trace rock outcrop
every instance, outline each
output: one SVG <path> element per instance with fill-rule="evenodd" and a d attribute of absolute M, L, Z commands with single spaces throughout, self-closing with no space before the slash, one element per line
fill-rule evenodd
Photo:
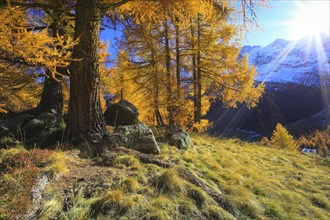
<path fill-rule="evenodd" d="M 143 123 L 139 122 L 133 125 L 119 126 L 115 128 L 114 132 L 107 137 L 110 147 L 116 147 L 120 146 L 128 148 L 139 151 L 144 153 L 153 154 L 159 154 L 160 150 L 152 131 Z"/>
<path fill-rule="evenodd" d="M 160 150 L 153 133 L 145 124 L 138 121 L 138 109 L 131 103 L 125 100 L 123 100 L 117 103 L 112 104 L 106 109 L 105 116 L 107 125 L 110 125 L 115 127 L 113 132 L 107 137 L 107 141 L 110 148 L 120 146 L 139 151 L 143 153 L 152 154 L 159 154 Z"/>
<path fill-rule="evenodd" d="M 113 104 L 112 104 L 108 107 L 104 115 L 106 120 L 107 125 L 115 126 L 124 125 L 132 125 L 137 123 L 138 121 L 138 109 L 131 103 L 125 100 L 123 100 L 117 103 Z"/>
<path fill-rule="evenodd" d="M 189 134 L 183 129 L 178 127 L 171 127 L 173 128 L 168 128 L 166 134 L 166 139 L 170 145 L 176 146 L 179 149 L 186 149 L 189 147 L 193 146 L 193 143 L 191 139 Z"/>
<path fill-rule="evenodd" d="M 13 145 L 14 142 L 20 141 L 27 145 L 39 144 L 41 143 L 45 146 L 59 139 L 55 138 L 62 134 L 64 128 L 62 119 L 60 115 L 54 110 L 50 110 L 37 115 L 29 115 L 27 114 L 8 119 L 0 120 L 0 139 L 7 140 L 9 141 L 5 143 L 0 143 L 0 147 L 3 147 Z"/>

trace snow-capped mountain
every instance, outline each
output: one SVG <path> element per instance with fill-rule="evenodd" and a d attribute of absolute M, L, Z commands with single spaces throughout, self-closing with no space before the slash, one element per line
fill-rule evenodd
<path fill-rule="evenodd" d="M 329 35 L 324 34 L 319 37 L 306 37 L 298 41 L 292 41 L 292 42 L 281 39 L 277 39 L 272 43 L 265 47 L 257 46 L 244 46 L 241 51 L 241 55 L 245 55 L 247 53 L 249 56 L 249 63 L 257 67 L 258 76 L 256 76 L 256 81 L 273 82 L 284 82 L 296 83 L 311 86 L 317 86 L 321 84 L 330 84 L 330 42 Z"/>

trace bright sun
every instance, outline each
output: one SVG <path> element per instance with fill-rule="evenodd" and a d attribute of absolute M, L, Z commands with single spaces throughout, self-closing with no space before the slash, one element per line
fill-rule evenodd
<path fill-rule="evenodd" d="M 310 1 L 307 3 L 297 3 L 298 9 L 299 10 L 295 13 L 295 17 L 291 24 L 292 26 L 291 33 L 290 33 L 293 38 L 298 39 L 308 35 L 318 35 L 321 33 L 325 33 L 330 34 L 330 0 L 320 0 L 318 1 Z"/>

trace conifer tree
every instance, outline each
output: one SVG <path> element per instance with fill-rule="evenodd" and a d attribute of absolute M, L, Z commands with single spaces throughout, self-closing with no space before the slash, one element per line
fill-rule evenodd
<path fill-rule="evenodd" d="M 296 142 L 293 137 L 288 132 L 280 123 L 278 123 L 275 128 L 275 129 L 271 138 L 271 146 L 272 146 L 276 148 L 285 149 L 294 151 L 298 149 L 298 147 Z"/>
<path fill-rule="evenodd" d="M 74 58 L 80 59 L 84 58 L 84 62 L 76 62 L 72 64 L 70 95 L 70 101 L 68 119 L 68 128 L 74 137 L 80 134 L 84 135 L 90 133 L 94 133 L 101 137 L 105 130 L 105 123 L 100 106 L 99 90 L 100 86 L 99 83 L 100 77 L 98 71 L 97 47 L 99 39 L 98 33 L 100 29 L 100 23 L 104 12 L 110 16 L 117 15 L 123 19 L 127 17 L 132 17 L 136 23 L 141 23 L 145 21 L 164 21 L 164 17 L 160 16 L 162 11 L 170 10 L 179 15 L 184 14 L 188 21 L 190 16 L 194 16 L 198 13 L 208 15 L 213 6 L 219 1 L 198 0 L 194 1 L 188 0 L 175 0 L 143 1 L 131 0 L 112 1 L 82 0 L 77 0 L 75 14 L 75 39 L 80 38 L 80 42 L 74 49 Z M 250 4 L 244 0 L 243 6 L 253 4 L 258 1 L 249 1 Z M 221 1 L 220 4 L 227 5 L 229 1 Z"/>
<path fill-rule="evenodd" d="M 32 13 L 26 13 L 26 9 L 17 6 L 13 7 L 8 5 L 0 7 L 0 75 L 2 79 L 6 79 L 0 86 L 3 94 L 10 100 L 16 100 L 19 92 L 22 99 L 25 95 L 21 93 L 28 92 L 27 88 L 37 91 L 39 90 L 30 86 L 37 86 L 38 84 L 33 76 L 38 76 L 41 72 L 45 74 L 47 73 L 49 78 L 55 78 L 63 73 L 60 69 L 66 68 L 69 64 L 71 60 L 71 54 L 70 50 L 74 44 L 73 40 L 69 36 L 59 35 L 53 31 L 53 36 L 48 36 L 48 27 L 35 28 L 36 21 L 33 17 Z M 51 89 L 45 89 L 39 107 L 49 107 L 43 101 L 52 97 L 45 97 L 46 93 L 50 93 Z M 21 110 L 19 109 L 7 109 L 10 110 Z"/>
<path fill-rule="evenodd" d="M 232 1 L 218 1 L 198 0 L 194 1 L 188 0 L 164 0 L 154 1 L 122 0 L 118 1 L 112 0 L 106 0 L 102 1 L 94 0 L 77 0 L 74 5 L 71 1 L 34 0 L 18 1 L 9 1 L 14 5 L 23 5 L 26 7 L 43 7 L 48 10 L 56 10 L 56 1 L 68 5 L 62 9 L 69 13 L 74 12 L 75 20 L 75 40 L 79 39 L 79 43 L 73 48 L 73 57 L 76 61 L 71 64 L 70 87 L 70 99 L 68 115 L 68 129 L 73 137 L 81 135 L 94 134 L 100 137 L 105 133 L 105 124 L 100 105 L 100 79 L 98 54 L 99 44 L 99 31 L 102 18 L 106 15 L 113 17 L 117 16 L 119 19 L 133 18 L 135 23 L 141 23 L 147 21 L 159 22 L 165 20 L 160 11 L 172 11 L 174 15 L 183 16 L 184 20 L 189 20 L 199 14 L 204 16 L 211 15 L 212 6 L 219 4 L 220 8 L 226 8 Z M 243 12 L 243 17 L 248 17 L 245 9 L 253 9 L 257 1 L 250 1 L 242 0 Z M 51 71 L 56 71 L 57 67 L 49 66 Z M 73 11 L 71 6 L 76 6 Z M 57 66 L 61 64 L 57 61 Z"/>
<path fill-rule="evenodd" d="M 226 106 L 236 106 L 236 102 L 246 102 L 250 107 L 255 106 L 263 90 L 263 85 L 254 86 L 254 78 L 256 71 L 248 66 L 247 57 L 240 59 L 238 57 L 240 51 L 239 46 L 235 40 L 238 30 L 227 23 L 228 12 L 211 8 L 207 14 L 197 13 L 187 21 L 183 21 L 184 15 L 179 16 L 168 10 L 163 13 L 164 20 L 151 26 L 148 22 L 138 24 L 126 23 L 123 39 L 120 45 L 120 49 L 127 49 L 130 62 L 122 63 L 117 68 L 132 72 L 132 67 L 140 71 L 133 77 L 138 80 L 131 82 L 135 84 L 140 80 L 140 86 L 146 90 L 152 91 L 156 94 L 165 94 L 166 100 L 160 105 L 156 105 L 163 113 L 166 106 L 166 123 L 170 125 L 176 125 L 193 128 L 200 131 L 209 123 L 201 118 L 208 111 L 211 99 L 215 97 L 220 98 Z M 157 87 L 148 87 L 148 82 L 156 83 Z M 186 79 L 181 78 L 181 70 L 183 71 Z M 161 79 L 165 83 L 160 82 L 157 78 Z M 134 104 L 139 103 L 135 99 Z"/>
<path fill-rule="evenodd" d="M 254 76 L 257 74 L 253 67 L 249 67 L 247 57 L 239 59 L 240 48 L 237 39 L 238 30 L 233 25 L 229 25 L 226 18 L 230 16 L 229 12 L 225 13 L 220 13 L 214 9 L 214 16 L 210 17 L 206 17 L 202 15 L 197 15 L 194 24 L 191 25 L 192 35 L 192 63 L 194 88 L 194 123 L 200 123 L 202 116 L 201 110 L 202 108 L 202 99 L 218 96 L 224 105 L 230 107 L 236 107 L 237 103 L 246 102 L 249 107 L 255 106 L 263 92 L 263 84 L 256 86 L 254 84 Z"/>
<path fill-rule="evenodd" d="M 159 43 L 162 39 L 162 32 L 158 26 L 155 25 L 131 24 L 124 29 L 124 35 L 121 41 L 120 46 L 122 49 L 118 56 L 115 66 L 112 70 L 112 74 L 110 81 L 112 82 L 110 90 L 115 90 L 113 94 L 117 94 L 116 101 L 122 96 L 127 100 L 133 103 L 139 108 L 140 114 L 140 119 L 149 124 L 160 125 L 164 124 L 163 114 L 164 116 L 165 114 L 163 106 L 164 106 L 167 89 L 166 77 L 165 58 L 164 47 Z"/>

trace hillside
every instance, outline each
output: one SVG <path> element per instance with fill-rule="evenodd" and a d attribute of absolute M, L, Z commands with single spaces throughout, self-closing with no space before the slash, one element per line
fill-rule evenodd
<path fill-rule="evenodd" d="M 52 178 L 47 184 L 47 178 L 38 179 L 37 191 L 34 187 L 34 200 L 28 201 L 28 207 L 30 211 L 29 219 L 330 219 L 330 205 L 329 199 L 330 185 L 330 160 L 318 156 L 267 148 L 257 144 L 243 142 L 233 139 L 220 139 L 198 134 L 192 135 L 195 146 L 185 151 L 166 145 L 161 146 L 161 155 L 153 157 L 146 157 L 142 154 L 120 148 L 110 152 L 105 157 L 92 160 L 79 158 L 76 151 L 55 152 L 47 153 L 55 156 L 47 156 L 48 161 L 34 163 L 43 170 L 40 174 Z M 5 189 L 15 184 L 18 190 L 21 179 L 11 173 L 6 173 L 10 166 L 15 167 L 15 162 L 19 161 L 17 156 L 22 150 L 2 150 L 0 152 L 0 166 L 2 167 L 0 197 L 1 219 L 9 219 L 8 213 L 22 214 L 20 219 L 27 218 L 25 210 L 15 212 L 14 204 L 21 200 L 19 196 L 22 191 L 11 191 Z M 45 154 L 35 150 L 35 155 L 29 154 L 30 161 L 35 161 L 36 155 Z M 38 201 L 38 196 L 44 188 L 42 199 Z M 14 196 L 9 198 L 10 191 Z M 51 163 L 47 167 L 44 163 Z"/>
<path fill-rule="evenodd" d="M 213 134 L 222 134 L 229 129 L 237 129 L 237 128 L 260 133 L 263 135 L 270 135 L 275 126 L 278 122 L 287 125 L 309 117 L 321 111 L 325 108 L 323 100 L 323 94 L 321 89 L 317 87 L 311 87 L 304 85 L 289 83 L 266 83 L 266 89 L 257 106 L 253 109 L 249 109 L 244 105 L 239 105 L 238 108 L 224 108 L 220 100 L 212 104 L 210 109 L 206 116 L 210 121 L 214 122 L 212 127 L 209 132 Z M 330 87 L 324 87 L 324 89 L 330 91 Z M 308 127 L 308 122 L 303 125 Z"/>
<path fill-rule="evenodd" d="M 249 139 L 251 135 L 256 137 L 269 136 L 278 122 L 287 125 L 299 122 L 300 126 L 310 127 L 306 119 L 325 109 L 329 103 L 327 97 L 330 97 L 330 52 L 329 35 L 323 34 L 318 37 L 304 37 L 297 41 L 287 41 L 283 39 L 277 39 L 272 43 L 264 47 L 258 46 L 244 46 L 241 50 L 241 56 L 248 54 L 249 63 L 257 68 L 258 75 L 255 77 L 256 81 L 265 82 L 265 91 L 255 108 L 249 109 L 243 104 L 238 105 L 238 108 L 225 108 L 221 100 L 214 101 L 205 117 L 214 123 L 208 133 L 229 136 L 245 136 Z M 329 123 L 329 119 L 325 117 L 326 123 Z M 313 128 L 321 128 L 319 124 Z M 315 132 L 315 129 L 308 131 Z"/>

